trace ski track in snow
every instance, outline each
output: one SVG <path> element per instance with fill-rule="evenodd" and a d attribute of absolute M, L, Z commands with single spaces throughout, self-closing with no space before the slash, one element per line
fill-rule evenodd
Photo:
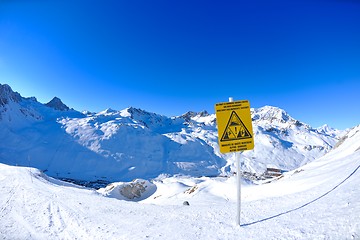
<path fill-rule="evenodd" d="M 290 210 L 277 214 L 273 216 L 262 219 L 254 222 L 242 224 L 241 226 L 248 226 L 273 219 L 277 217 L 279 217 L 283 215 L 288 214 L 295 211 L 299 210 L 323 198 L 332 192 L 344 183 L 358 171 L 360 167 L 360 165 L 356 167 L 356 168 L 353 172 L 342 181 L 330 190 L 318 197 L 300 206 Z"/>

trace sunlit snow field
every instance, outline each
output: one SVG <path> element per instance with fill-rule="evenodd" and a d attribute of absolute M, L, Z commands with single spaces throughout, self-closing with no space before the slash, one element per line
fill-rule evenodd
<path fill-rule="evenodd" d="M 116 187 L 111 190 L 99 189 L 101 190 L 88 189 L 50 178 L 33 168 L 16 167 L 0 164 L 1 193 L 0 198 L 0 235 L 2 239 L 356 239 L 360 238 L 359 202 L 360 192 L 358 188 L 360 181 L 360 133 L 358 127 L 350 131 L 345 141 L 339 146 L 321 158 L 298 169 L 286 173 L 283 178 L 264 184 L 256 185 L 242 182 L 242 201 L 241 226 L 236 226 L 236 189 L 235 176 L 211 178 L 207 177 L 195 178 L 183 176 L 173 177 L 160 177 L 148 183 L 149 196 L 140 201 L 120 200 L 112 192 Z M 190 205 L 183 205 L 183 201 L 188 201 Z"/>

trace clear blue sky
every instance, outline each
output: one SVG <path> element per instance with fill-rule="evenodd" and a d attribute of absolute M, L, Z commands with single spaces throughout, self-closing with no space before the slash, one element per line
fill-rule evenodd
<path fill-rule="evenodd" d="M 254 108 L 270 105 L 281 107 L 295 118 L 316 127 L 326 123 L 334 127 L 343 129 L 360 124 L 360 2 L 355 0 L 304 0 L 202 1 L 191 0 L 179 1 L 118 0 L 90 1 L 0 0 L 0 83 L 6 83 L 26 97 L 36 96 L 40 102 L 48 102 L 53 96 L 58 96 L 69 106 L 77 110 L 100 111 L 110 107 L 119 110 L 131 106 L 169 116 L 179 115 L 189 110 L 197 111 L 206 110 L 213 114 L 215 103 L 226 101 L 230 95 L 237 100 L 248 99 Z"/>

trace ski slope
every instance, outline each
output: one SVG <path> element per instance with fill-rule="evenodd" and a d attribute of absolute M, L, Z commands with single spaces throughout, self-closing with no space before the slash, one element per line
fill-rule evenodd
<path fill-rule="evenodd" d="M 92 190 L 59 181 L 48 177 L 35 168 L 17 167 L 0 164 L 0 235 L 2 239 L 356 239 L 360 238 L 359 204 L 360 192 L 358 187 L 360 183 L 360 126 L 352 129 L 341 141 L 337 147 L 324 156 L 296 170 L 286 173 L 284 177 L 266 184 L 255 185 L 243 182 L 242 197 L 241 228 L 235 224 L 236 209 L 235 194 L 235 176 L 224 178 L 161 176 L 151 183 L 151 195 L 142 201 L 119 200 L 109 189 Z M 188 201 L 190 206 L 183 205 L 183 201 Z M 125 183 L 113 183 L 118 186 Z"/>

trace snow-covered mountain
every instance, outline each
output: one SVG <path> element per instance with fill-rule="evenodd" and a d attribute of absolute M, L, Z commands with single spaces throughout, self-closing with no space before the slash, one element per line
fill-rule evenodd
<path fill-rule="evenodd" d="M 56 110 L 62 111 L 66 111 L 70 110 L 69 107 L 64 104 L 58 97 L 54 97 L 51 101 L 46 104 L 45 105 L 52 108 Z"/>
<path fill-rule="evenodd" d="M 273 167 L 287 170 L 291 170 L 310 162 L 317 158 L 322 156 L 330 150 L 339 139 L 342 133 L 341 131 L 330 128 L 319 128 L 315 129 L 308 125 L 293 118 L 286 112 L 278 107 L 266 106 L 258 109 L 252 109 L 253 129 L 255 137 L 255 142 L 256 146 L 253 151 L 248 151 L 244 152 L 244 165 L 251 171 L 259 172 L 266 167 Z"/>
<path fill-rule="evenodd" d="M 56 97 L 47 104 L 41 104 L 34 98 L 24 98 L 18 93 L 13 92 L 9 86 L 0 84 L 0 162 L 13 165 L 32 166 L 38 168 L 51 176 L 87 180 L 127 181 L 136 178 L 154 178 L 161 174 L 182 174 L 194 176 L 227 175 L 234 172 L 234 154 L 220 154 L 217 139 L 216 118 L 214 114 L 189 112 L 179 116 L 171 118 L 132 107 L 119 111 L 110 109 L 97 113 L 85 112 L 81 113 L 69 108 Z M 292 170 L 326 154 L 333 147 L 340 137 L 340 132 L 328 127 L 313 129 L 308 125 L 292 118 L 284 110 L 274 107 L 267 106 L 257 109 L 252 109 L 253 126 L 255 147 L 253 151 L 247 151 L 241 154 L 242 169 L 249 172 L 262 173 L 268 167 L 276 167 L 285 170 Z"/>
<path fill-rule="evenodd" d="M 285 173 L 283 177 L 266 184 L 246 184 L 242 189 L 241 228 L 235 224 L 236 208 L 236 177 L 205 177 L 197 178 L 185 176 L 163 177 L 150 182 L 145 180 L 138 180 L 128 183 L 113 183 L 97 191 L 50 178 L 36 168 L 17 167 L 0 164 L 0 219 L 0 235 L 4 239 L 186 239 L 360 239 L 359 204 L 360 192 L 358 187 L 360 183 L 360 125 L 347 132 L 337 147 L 324 156 L 295 170 Z M 185 201 L 190 204 L 183 205 Z"/>

